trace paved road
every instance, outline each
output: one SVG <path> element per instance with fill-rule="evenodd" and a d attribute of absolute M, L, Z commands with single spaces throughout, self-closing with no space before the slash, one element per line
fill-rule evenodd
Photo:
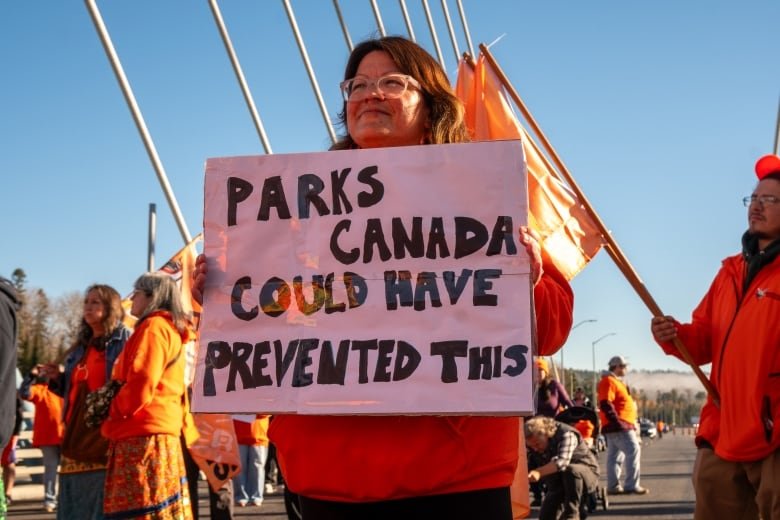
<path fill-rule="evenodd" d="M 642 457 L 642 485 L 651 489 L 651 494 L 643 496 L 611 496 L 608 510 L 597 510 L 588 518 L 608 518 L 612 520 L 687 520 L 693 518 L 694 496 L 690 478 L 695 452 L 692 437 L 685 435 L 672 436 L 667 434 L 663 439 L 644 443 Z M 29 520 L 53 520 L 56 515 L 43 512 L 41 508 L 42 486 L 31 483 L 30 478 L 22 474 L 13 493 L 16 499 L 9 509 L 9 518 Z M 267 496 L 262 508 L 237 508 L 235 518 L 255 518 L 267 520 L 286 520 L 282 495 L 277 493 Z M 201 519 L 209 518 L 207 501 L 200 499 Z M 201 498 L 206 496 L 206 484 L 201 481 Z M 600 456 L 601 468 L 605 467 L 604 452 Z M 533 509 L 531 518 L 538 518 L 538 509 Z M 601 485 L 605 485 L 604 477 Z"/>

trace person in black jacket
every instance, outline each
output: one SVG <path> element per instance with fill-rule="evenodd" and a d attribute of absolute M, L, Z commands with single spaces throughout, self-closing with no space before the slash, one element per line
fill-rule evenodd
<path fill-rule="evenodd" d="M 16 422 L 17 408 L 16 374 L 17 360 L 16 340 L 17 334 L 17 318 L 16 314 L 21 304 L 13 284 L 5 278 L 0 277 L 0 448 L 4 448 L 11 439 Z M 0 489 L 0 512 L 5 512 L 5 499 L 6 494 L 4 489 Z"/>

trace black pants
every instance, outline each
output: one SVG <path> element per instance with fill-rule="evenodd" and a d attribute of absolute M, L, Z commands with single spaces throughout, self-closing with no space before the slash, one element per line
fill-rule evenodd
<path fill-rule="evenodd" d="M 376 502 L 360 503 L 333 502 L 314 499 L 301 496 L 300 501 L 304 520 L 400 520 L 446 519 L 451 520 L 512 520 L 510 492 L 508 487 L 465 492 Z"/>

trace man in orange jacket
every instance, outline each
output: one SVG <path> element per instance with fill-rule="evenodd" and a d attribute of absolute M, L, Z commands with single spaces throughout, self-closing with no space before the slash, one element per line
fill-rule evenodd
<path fill-rule="evenodd" d="M 693 477 L 696 496 L 695 519 L 730 518 L 780 520 L 780 357 L 777 350 L 780 343 L 780 209 L 780 156 L 768 155 L 760 158 L 755 167 L 758 182 L 751 195 L 742 199 L 748 208 L 748 229 L 742 237 L 742 252 L 725 259 L 708 292 L 693 313 L 691 323 L 681 324 L 669 316 L 652 318 L 651 329 L 654 337 L 666 353 L 682 358 L 672 341 L 679 337 L 697 365 L 711 364 L 710 380 L 719 394 L 719 405 L 710 396 L 702 411 L 696 442 L 699 449 Z"/>

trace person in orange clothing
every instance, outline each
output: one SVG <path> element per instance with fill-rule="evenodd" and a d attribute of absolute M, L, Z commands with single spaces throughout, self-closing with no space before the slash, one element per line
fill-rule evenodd
<path fill-rule="evenodd" d="M 747 207 L 748 229 L 742 236 L 742 252 L 724 260 L 707 293 L 693 312 L 691 322 L 683 325 L 670 316 L 651 318 L 651 331 L 655 339 L 667 354 L 683 359 L 672 340 L 679 338 L 697 365 L 711 364 L 710 380 L 719 395 L 719 403 L 710 395 L 702 410 L 696 435 L 697 455 L 693 478 L 696 496 L 695 519 L 730 518 L 780 520 L 780 356 L 777 349 L 780 344 L 780 194 L 780 156 L 767 154 L 756 162 L 755 171 L 758 181 L 751 194 L 742 200 Z"/>
<path fill-rule="evenodd" d="M 464 416 L 360 416 L 276 415 L 269 428 L 269 437 L 276 446 L 287 487 L 299 495 L 303 516 L 308 520 L 324 518 L 479 518 L 483 520 L 507 520 L 512 518 L 510 489 L 518 464 L 521 429 L 518 417 Z M 384 37 L 365 41 L 355 46 L 349 57 L 341 85 L 344 100 L 342 118 L 346 133 L 331 149 L 340 150 L 468 142 L 463 103 L 457 98 L 443 69 L 433 57 L 417 44 L 403 37 Z M 542 252 L 535 232 L 523 227 L 517 232 L 530 260 L 535 312 L 538 355 L 553 355 L 565 341 L 572 324 L 573 293 L 567 281 Z M 201 301 L 208 270 L 203 254 L 196 263 L 192 297 Z"/>
<path fill-rule="evenodd" d="M 113 287 L 103 284 L 93 284 L 87 288 L 84 299 L 81 324 L 74 344 L 64 353 L 62 365 L 49 363 L 44 369 L 49 380 L 49 389 L 63 397 L 63 416 L 64 430 L 61 450 L 57 505 L 57 520 L 68 520 L 74 518 L 81 520 L 99 520 L 103 518 L 103 490 L 108 448 L 108 440 L 101 436 L 98 428 L 86 429 L 83 415 L 85 396 L 101 387 L 109 378 L 114 364 L 131 332 L 123 324 L 124 312 L 119 294 Z"/>
<path fill-rule="evenodd" d="M 597 388 L 598 399 L 602 429 L 607 441 L 607 475 L 608 493 L 615 494 L 629 493 L 646 494 L 650 490 L 640 485 L 640 460 L 641 450 L 637 430 L 637 406 L 626 385 L 622 379 L 628 371 L 627 361 L 621 356 L 613 356 L 608 363 L 609 371 L 604 374 Z M 621 465 L 625 471 L 625 485 L 620 485 Z M 624 456 L 622 464 L 620 458 Z"/>
<path fill-rule="evenodd" d="M 183 309 L 177 285 L 171 277 L 162 273 L 147 273 L 138 278 L 134 285 L 131 313 L 139 319 L 136 326 L 114 366 L 112 378 L 121 385 L 110 405 L 108 418 L 102 423 L 101 432 L 111 442 L 105 483 L 104 506 L 106 517 L 131 518 L 143 513 L 158 520 L 192 520 L 192 512 L 180 439 L 185 417 L 185 393 L 184 370 L 186 359 L 184 348 L 190 335 L 188 318 Z"/>
<path fill-rule="evenodd" d="M 60 456 L 60 446 L 63 437 L 64 427 L 62 420 L 63 398 L 57 395 L 49 389 L 48 384 L 49 379 L 44 365 L 35 365 L 24 379 L 20 388 L 20 394 L 22 398 L 31 402 L 35 405 L 35 412 L 32 442 L 33 446 L 41 450 L 44 468 L 43 480 L 44 490 L 44 509 L 48 512 L 52 512 L 56 509 L 57 501 L 57 472 Z"/>
<path fill-rule="evenodd" d="M 262 505 L 265 480 L 265 464 L 268 452 L 268 446 L 269 442 L 267 433 L 269 424 L 269 415 L 259 415 L 251 422 L 234 418 L 233 422 L 238 443 L 241 468 L 240 473 L 233 478 L 235 503 L 242 508 L 250 504 L 258 507 Z"/>

